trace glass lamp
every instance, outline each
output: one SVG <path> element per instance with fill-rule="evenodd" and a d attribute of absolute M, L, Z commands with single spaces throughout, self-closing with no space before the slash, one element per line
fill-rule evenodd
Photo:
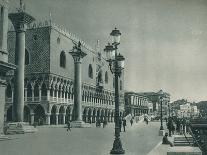
<path fill-rule="evenodd" d="M 118 66 L 119 68 L 124 69 L 124 64 L 125 58 L 123 57 L 124 56 L 119 53 L 118 57 L 117 55 Z"/>
<path fill-rule="evenodd" d="M 113 30 L 112 31 L 110 34 L 111 35 L 113 40 L 112 40 L 114 44 L 119 44 L 120 42 L 120 40 L 121 32 L 116 28 Z"/>
<path fill-rule="evenodd" d="M 107 46 L 106 44 L 104 51 L 106 52 L 106 57 L 107 61 L 111 62 L 112 61 L 115 59 L 115 50 L 113 46 L 113 44 L 112 46 L 109 42 Z"/>

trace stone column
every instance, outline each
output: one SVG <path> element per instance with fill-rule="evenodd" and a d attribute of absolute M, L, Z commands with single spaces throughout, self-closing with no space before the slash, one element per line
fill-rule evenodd
<path fill-rule="evenodd" d="M 60 90 L 60 102 L 62 102 L 62 90 Z"/>
<path fill-rule="evenodd" d="M 72 56 L 74 60 L 74 99 L 73 116 L 73 121 L 71 125 L 74 127 L 83 127 L 85 126 L 83 121 L 82 120 L 82 92 L 81 88 L 82 82 L 81 78 L 82 70 L 81 72 L 82 67 L 82 65 L 81 67 L 83 57 L 87 56 L 86 55 L 81 49 L 81 44 L 79 41 L 78 45 L 74 46 L 72 52 L 69 52 Z"/>
<path fill-rule="evenodd" d="M 34 101 L 34 87 L 32 85 L 32 101 Z"/>
<path fill-rule="evenodd" d="M 25 12 L 23 6 L 20 6 L 20 8 L 18 12 L 16 13 L 11 13 L 9 14 L 9 18 L 11 21 L 15 29 L 16 33 L 16 37 L 15 54 L 15 63 L 17 66 L 17 68 L 15 72 L 14 92 L 13 115 L 13 120 L 16 122 L 21 122 L 23 121 L 24 97 L 24 73 L 25 53 L 25 34 L 27 26 L 27 24 L 30 24 L 34 19 L 33 17 L 26 13 Z"/>
<path fill-rule="evenodd" d="M 50 125 L 50 115 L 52 114 L 48 113 L 46 115 L 46 124 L 49 125 Z"/>
<path fill-rule="evenodd" d="M 24 88 L 25 91 L 23 92 L 25 92 L 24 97 L 25 97 L 25 101 L 27 101 L 27 88 Z"/>
<path fill-rule="evenodd" d="M 56 92 L 56 100 L 58 104 L 58 89 Z"/>
<path fill-rule="evenodd" d="M 12 89 L 12 103 L 13 105 L 14 97 L 14 89 Z"/>
<path fill-rule="evenodd" d="M 65 122 L 66 114 L 66 113 L 61 114 L 63 115 L 63 124 L 67 123 Z"/>
<path fill-rule="evenodd" d="M 42 96 L 41 92 L 41 90 L 42 92 L 41 87 L 39 87 L 39 101 L 41 101 L 41 94 Z"/>
<path fill-rule="evenodd" d="M 34 123 L 34 113 L 30 113 L 30 117 L 31 125 L 35 124 Z"/>
<path fill-rule="evenodd" d="M 66 92 L 66 102 L 67 104 L 69 99 L 68 98 L 68 94 L 70 93 Z"/>
<path fill-rule="evenodd" d="M 8 22 L 8 5 L 6 0 L 4 0 L 0 5 L 0 42 L 0 136 L 2 132 L 3 133 L 4 120 L 5 106 L 5 95 L 6 97 L 5 90 L 7 85 L 6 80 L 6 73 L 10 70 L 14 70 L 15 68 L 15 66 L 11 64 L 8 63 L 8 59 L 7 42 Z M 13 101 L 13 98 L 12 99 Z"/>
<path fill-rule="evenodd" d="M 66 95 L 65 97 L 65 93 L 67 92 L 63 91 L 63 102 L 65 103 L 66 102 L 65 99 Z"/>
<path fill-rule="evenodd" d="M 47 89 L 47 101 L 51 100 L 50 99 L 50 89 Z"/>

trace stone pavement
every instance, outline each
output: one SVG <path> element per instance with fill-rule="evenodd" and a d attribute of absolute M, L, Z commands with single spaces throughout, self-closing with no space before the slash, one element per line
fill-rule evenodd
<path fill-rule="evenodd" d="M 170 146 L 171 145 L 164 144 L 163 145 L 161 140 L 147 155 L 167 155 L 167 152 Z M 171 136 L 173 137 L 168 137 L 169 141 L 173 142 L 173 138 L 175 137 Z M 163 137 L 161 136 L 160 136 L 161 138 Z"/>
<path fill-rule="evenodd" d="M 51 127 L 38 127 L 39 132 L 31 134 L 9 135 L 9 137 L 17 139 L 8 140 L 4 141 L 0 141 L 0 154 L 3 155 L 57 155 L 94 155 L 109 155 L 109 153 L 112 148 L 114 137 L 114 124 L 110 124 L 105 128 L 96 128 L 96 127 L 80 129 L 74 129 L 70 132 L 66 132 L 66 128 L 60 127 L 53 128 Z M 144 123 L 138 123 L 131 126 L 128 122 L 126 132 L 121 132 L 121 137 L 122 143 L 127 155 L 146 155 L 161 141 L 162 137 L 158 136 L 158 132 L 160 124 L 159 122 L 150 122 L 148 126 Z"/>

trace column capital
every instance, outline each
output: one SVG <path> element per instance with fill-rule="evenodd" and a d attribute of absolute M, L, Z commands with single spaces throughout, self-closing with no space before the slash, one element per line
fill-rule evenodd
<path fill-rule="evenodd" d="M 28 14 L 24 12 L 18 12 L 16 13 L 10 13 L 9 15 L 9 19 L 11 20 L 14 27 L 17 32 L 25 32 L 27 27 L 26 25 L 32 23 L 35 19 L 31 16 Z"/>
<path fill-rule="evenodd" d="M 49 116 L 51 115 L 51 113 L 47 113 L 44 115 Z"/>
<path fill-rule="evenodd" d="M 72 56 L 74 60 L 74 63 L 81 63 L 82 62 L 82 58 L 86 56 L 87 54 L 86 53 L 82 51 L 81 47 L 81 43 L 79 41 L 78 45 L 74 43 L 76 45 L 72 47 L 74 48 L 69 52 Z"/>
<path fill-rule="evenodd" d="M 69 52 L 72 56 L 74 60 L 74 63 L 82 63 L 83 57 L 85 57 L 87 54 L 81 51 L 82 52 Z"/>

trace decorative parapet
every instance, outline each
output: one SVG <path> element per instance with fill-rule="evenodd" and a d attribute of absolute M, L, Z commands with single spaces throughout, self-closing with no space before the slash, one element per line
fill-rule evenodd
<path fill-rule="evenodd" d="M 88 45 L 82 40 L 70 31 L 65 28 L 64 27 L 59 25 L 55 23 L 50 20 L 44 20 L 46 21 L 42 21 L 34 22 L 28 25 L 27 29 L 33 29 L 45 27 L 51 27 L 59 32 L 63 35 L 67 37 L 73 41 L 78 43 L 80 40 L 81 45 L 86 49 L 94 53 L 96 53 L 94 49 L 90 46 Z M 8 30 L 10 31 L 14 31 L 14 28 L 12 27 Z"/>

